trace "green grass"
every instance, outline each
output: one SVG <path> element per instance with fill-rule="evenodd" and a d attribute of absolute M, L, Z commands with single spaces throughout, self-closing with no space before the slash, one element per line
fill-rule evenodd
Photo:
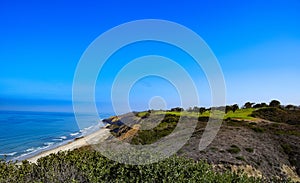
<path fill-rule="evenodd" d="M 248 120 L 252 120 L 256 118 L 250 116 L 255 109 L 251 108 L 247 109 L 239 109 L 234 112 L 231 111 L 226 114 L 224 118 L 227 119 L 225 118 L 239 119 Z"/>
<path fill-rule="evenodd" d="M 198 117 L 215 117 L 217 118 L 222 115 L 222 112 L 220 111 L 214 111 L 216 112 L 212 115 L 210 111 L 205 111 L 205 112 L 201 114 L 194 112 L 189 112 L 185 111 L 181 112 L 177 112 L 155 111 L 154 114 L 170 114 L 178 116 Z M 250 116 L 254 110 L 257 110 L 252 108 L 249 109 L 238 109 L 237 111 L 233 112 L 231 111 L 226 114 L 225 113 L 224 119 L 228 118 L 237 119 L 248 120 L 252 120 L 256 118 Z"/>
<path fill-rule="evenodd" d="M 199 117 L 199 116 L 199 114 L 195 112 L 186 112 L 188 111 L 177 112 L 171 111 L 173 112 L 166 111 L 168 112 L 164 111 L 155 111 L 154 114 L 160 115 L 158 114 L 171 115 L 181 116 L 192 117 Z M 209 113 L 211 112 L 207 111 L 201 115 L 200 116 L 208 116 L 211 114 Z"/>
<path fill-rule="evenodd" d="M 138 117 L 144 118 L 149 116 L 149 112 L 147 111 L 142 111 L 144 112 L 140 112 L 135 115 Z"/>

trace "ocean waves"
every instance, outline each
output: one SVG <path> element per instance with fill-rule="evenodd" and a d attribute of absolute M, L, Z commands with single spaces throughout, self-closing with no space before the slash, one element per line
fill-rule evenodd
<path fill-rule="evenodd" d="M 101 126 L 100 119 L 96 120 L 94 116 L 90 117 L 87 115 L 82 116 L 86 121 L 86 123 L 79 127 L 75 119 L 74 115 L 59 113 L 26 112 L 10 112 L 0 113 L 0 159 L 13 160 L 23 160 L 38 154 L 43 151 L 49 150 L 67 143 L 83 136 L 85 136 L 98 130 Z"/>
<path fill-rule="evenodd" d="M 0 156 L 13 156 L 18 153 L 16 152 L 12 152 L 10 153 L 0 153 Z"/>
<path fill-rule="evenodd" d="M 16 160 L 21 161 L 28 158 L 38 154 L 43 151 L 52 149 L 59 146 L 63 145 L 80 137 L 85 136 L 99 129 L 102 126 L 96 125 L 92 125 L 94 126 L 91 126 L 84 128 L 81 130 L 69 133 L 68 135 L 65 135 L 57 137 L 52 138 L 49 142 L 45 142 L 40 146 L 35 147 L 31 147 L 27 149 L 22 152 L 18 152 L 8 153 L 6 155 L 7 157 L 10 156 L 13 158 L 9 158 L 14 161 Z M 4 154 L 0 154 L 0 156 L 4 156 Z"/>

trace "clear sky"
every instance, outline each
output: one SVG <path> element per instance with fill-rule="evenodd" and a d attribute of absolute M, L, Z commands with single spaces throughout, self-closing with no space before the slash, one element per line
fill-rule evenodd
<path fill-rule="evenodd" d="M 162 19 L 176 22 L 189 28 L 201 36 L 208 44 L 218 59 L 222 68 L 226 83 L 228 104 L 237 103 L 241 105 L 247 101 L 260 102 L 268 102 L 272 99 L 278 99 L 284 104 L 300 104 L 300 0 L 280 0 L 269 1 L 251 0 L 219 0 L 169 1 L 165 0 L 125 1 L 121 0 L 81 1 L 61 1 L 57 0 L 45 1 L 25 1 L 1 0 L 0 8 L 0 110 L 70 110 L 72 95 L 72 82 L 77 63 L 85 50 L 91 42 L 101 34 L 109 29 L 126 22 L 141 19 Z M 169 103 L 168 108 L 177 105 L 177 94 L 167 82 L 156 78 L 145 78 L 133 87 L 130 97 L 134 109 L 142 109 L 148 105 L 147 101 L 153 96 L 165 96 Z M 140 55 L 154 53 L 179 59 L 190 71 L 193 78 L 203 79 L 203 73 L 194 71 L 192 65 L 188 64 L 188 57 L 182 56 L 174 50 L 164 45 L 155 46 L 156 42 L 142 45 L 133 45 L 131 49 L 140 51 L 132 53 Z M 96 97 L 100 107 L 106 106 L 109 101 L 108 84 L 98 83 Z M 206 106 L 210 104 L 207 82 L 203 81 L 203 88 L 200 87 L 202 104 Z M 110 61 L 111 67 L 118 67 L 120 58 L 129 59 L 131 54 L 122 55 L 122 49 Z M 103 72 L 103 82 L 109 83 L 116 72 Z M 157 49 L 146 50 L 150 47 Z"/>

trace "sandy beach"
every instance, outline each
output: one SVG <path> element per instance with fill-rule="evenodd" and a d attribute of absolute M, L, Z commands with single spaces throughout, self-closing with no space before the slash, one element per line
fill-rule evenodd
<path fill-rule="evenodd" d="M 39 158 L 44 157 L 53 153 L 57 153 L 61 151 L 73 150 L 84 146 L 92 144 L 96 144 L 104 140 L 109 137 L 110 134 L 109 129 L 103 128 L 102 128 L 97 131 L 93 133 L 68 143 L 68 144 L 63 145 L 50 150 L 44 151 L 32 157 L 27 159 L 28 161 L 32 163 L 36 163 Z"/>

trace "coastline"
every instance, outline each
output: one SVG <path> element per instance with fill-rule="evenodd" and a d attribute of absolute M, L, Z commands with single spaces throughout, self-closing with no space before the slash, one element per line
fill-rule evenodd
<path fill-rule="evenodd" d="M 96 144 L 103 141 L 108 138 L 110 134 L 110 130 L 105 128 L 106 127 L 103 127 L 98 130 L 86 136 L 84 136 L 80 138 L 75 139 L 72 141 L 68 143 L 54 148 L 49 150 L 43 151 L 38 154 L 26 159 L 28 161 L 31 163 L 36 163 L 38 159 L 49 155 L 53 153 L 57 153 L 61 151 L 66 151 L 71 150 L 92 144 Z"/>

